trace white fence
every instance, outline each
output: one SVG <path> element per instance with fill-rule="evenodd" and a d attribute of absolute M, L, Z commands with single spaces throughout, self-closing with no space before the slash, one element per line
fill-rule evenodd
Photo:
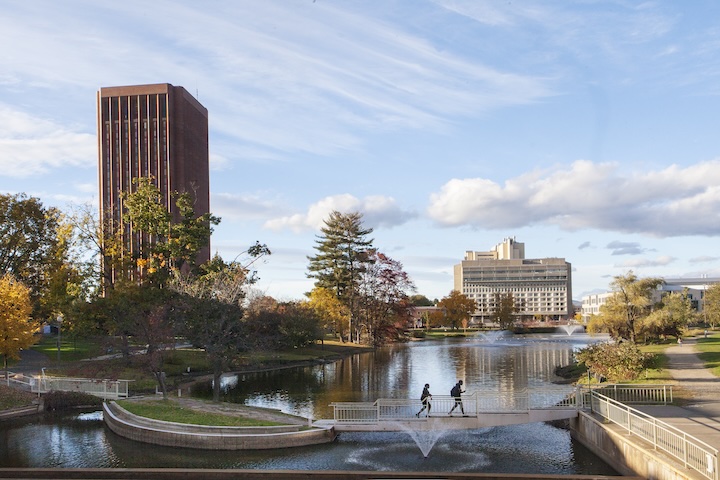
<path fill-rule="evenodd" d="M 129 393 L 129 380 L 115 380 L 76 378 L 59 377 L 39 376 L 32 378 L 31 385 L 31 392 L 40 394 L 52 391 L 74 391 L 94 395 L 106 399 L 110 399 L 127 398 Z"/>
<path fill-rule="evenodd" d="M 461 396 L 462 408 L 459 404 L 454 410 L 455 415 L 474 416 L 491 413 L 524 413 L 531 409 L 556 408 L 576 408 L 576 397 L 572 385 L 555 389 L 533 390 L 525 390 L 504 394 L 475 392 Z M 423 407 L 420 399 L 379 399 L 374 402 L 339 402 L 331 404 L 334 409 L 334 419 L 336 423 L 353 424 L 369 424 L 384 421 L 407 420 L 416 418 L 416 413 Z M 456 403 L 455 397 L 434 395 L 431 401 L 431 414 L 441 414 L 446 416 Z"/>
<path fill-rule="evenodd" d="M 591 408 L 591 392 L 596 392 L 619 401 L 632 404 L 669 404 L 672 399 L 672 385 L 651 385 L 618 384 L 599 387 L 589 387 L 558 386 L 554 388 L 527 389 L 511 392 L 475 392 L 461 396 L 462 408 L 458 405 L 453 412 L 458 415 L 477 416 L 481 414 L 504 413 L 523 413 L 531 410 L 567 408 Z M 341 402 L 330 404 L 334 409 L 334 419 L 336 423 L 355 424 L 368 424 L 383 421 L 404 420 L 413 419 L 422 406 L 420 399 L 379 399 L 374 402 Z M 431 414 L 439 414 L 446 415 L 455 405 L 455 397 L 434 395 L 431 401 Z"/>
<path fill-rule="evenodd" d="M 662 405 L 671 404 L 673 400 L 672 385 L 658 384 L 612 384 L 592 387 L 593 392 L 606 396 L 624 404 L 630 405 L 634 404 L 649 405 L 657 404 Z"/>
<path fill-rule="evenodd" d="M 691 468 L 707 478 L 713 480 L 718 480 L 718 453 L 717 449 L 694 437 L 668 424 L 606 396 L 593 389 L 590 393 L 592 412 L 597 414 L 625 428 L 630 434 L 635 435 L 651 443 L 654 449 L 663 451 L 682 462 L 686 468 Z"/>

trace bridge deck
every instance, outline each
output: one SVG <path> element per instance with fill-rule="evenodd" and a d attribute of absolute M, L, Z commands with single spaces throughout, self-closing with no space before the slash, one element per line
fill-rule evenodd
<path fill-rule="evenodd" d="M 500 413 L 486 412 L 470 415 L 456 415 L 450 416 L 445 413 L 432 414 L 428 417 L 423 416 L 419 418 L 414 417 L 409 418 L 357 423 L 341 422 L 331 419 L 315 421 L 313 425 L 324 428 L 334 428 L 336 432 L 396 431 L 416 430 L 420 431 L 431 430 L 460 430 L 481 428 L 568 419 L 577 417 L 578 411 L 574 408 L 558 408 L 554 409 L 539 409 L 513 413 L 502 412 Z"/>

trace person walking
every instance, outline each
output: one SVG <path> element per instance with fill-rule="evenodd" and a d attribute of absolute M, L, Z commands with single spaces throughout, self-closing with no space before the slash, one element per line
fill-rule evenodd
<path fill-rule="evenodd" d="M 452 412 L 459 406 L 463 415 L 465 414 L 463 404 L 461 398 L 461 394 L 466 392 L 462 389 L 463 381 L 459 379 L 458 381 L 451 390 L 450 395 L 455 398 L 455 403 L 452 408 L 448 413 L 448 415 L 452 415 Z"/>
<path fill-rule="evenodd" d="M 432 396 L 429 390 L 429 384 L 426 383 L 423 390 L 420 398 L 423 405 L 421 409 L 416 415 L 418 418 L 422 412 L 427 409 L 426 417 L 428 417 L 430 413 L 431 409 L 431 405 L 430 400 L 432 400 Z"/>

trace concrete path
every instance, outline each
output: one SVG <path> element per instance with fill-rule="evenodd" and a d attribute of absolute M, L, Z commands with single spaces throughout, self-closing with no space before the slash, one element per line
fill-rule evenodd
<path fill-rule="evenodd" d="M 678 386 L 692 393 L 693 398 L 689 405 L 683 407 L 667 406 L 643 406 L 636 409 L 655 417 L 693 436 L 715 448 L 720 450 L 720 377 L 717 377 L 704 367 L 703 361 L 697 356 L 695 348 L 696 339 L 686 339 L 683 344 L 670 347 L 666 350 L 669 360 L 668 368 L 672 378 L 676 381 Z"/>

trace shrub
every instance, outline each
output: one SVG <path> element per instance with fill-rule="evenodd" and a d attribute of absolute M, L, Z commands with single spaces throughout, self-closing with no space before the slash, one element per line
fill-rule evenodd
<path fill-rule="evenodd" d="M 619 343 L 597 343 L 579 350 L 576 354 L 577 361 L 584 364 L 591 373 L 613 382 L 638 379 L 644 370 L 658 367 L 658 358 L 657 354 L 643 353 L 635 343 L 624 341 Z"/>
<path fill-rule="evenodd" d="M 45 410 L 62 410 L 80 407 L 91 406 L 98 406 L 102 405 L 103 400 L 99 397 L 81 392 L 50 391 L 43 396 Z"/>

